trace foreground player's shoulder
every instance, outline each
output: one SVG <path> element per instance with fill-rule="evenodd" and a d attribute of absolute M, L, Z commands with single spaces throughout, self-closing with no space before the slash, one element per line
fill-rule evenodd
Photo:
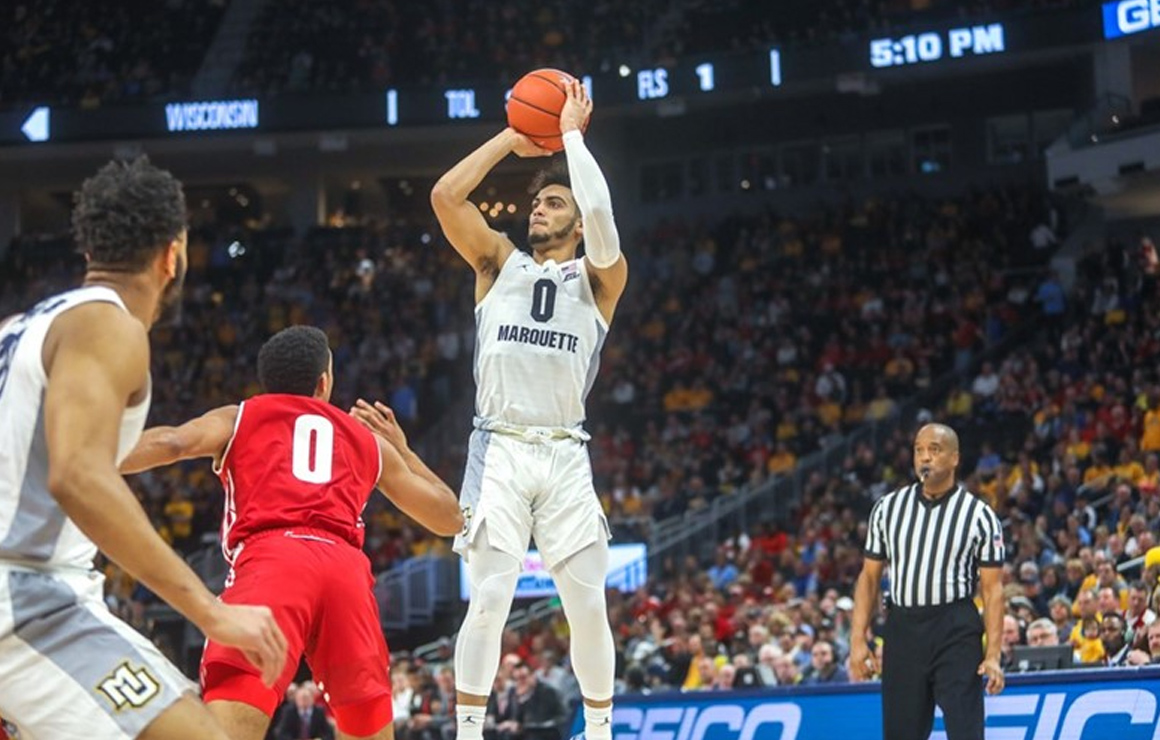
<path fill-rule="evenodd" d="M 135 317 L 120 306 L 108 301 L 94 300 L 77 304 L 64 309 L 54 320 L 50 333 L 55 332 L 70 334 L 92 338 L 122 340 L 134 344 L 142 342 L 147 343 L 147 331 L 145 326 Z"/>
<path fill-rule="evenodd" d="M 80 432 L 80 436 L 57 436 L 54 444 L 64 446 L 71 452 L 61 455 L 66 460 L 75 450 L 67 445 L 88 443 L 102 435 L 113 435 L 127 403 L 139 403 L 148 386 L 149 354 L 148 337 L 142 324 L 116 305 L 92 303 L 80 305 L 54 317 L 40 349 L 42 370 L 47 387 L 44 400 L 46 428 L 73 429 Z M 77 420 L 77 413 L 90 417 L 91 426 Z"/>
<path fill-rule="evenodd" d="M 143 324 L 119 306 L 108 302 L 95 301 L 80 304 L 65 311 L 55 318 L 45 337 L 43 359 L 46 372 L 52 374 L 57 356 L 62 353 L 70 357 L 86 356 L 107 366 L 110 371 L 119 374 L 133 374 L 147 370 L 149 354 L 148 334 Z"/>

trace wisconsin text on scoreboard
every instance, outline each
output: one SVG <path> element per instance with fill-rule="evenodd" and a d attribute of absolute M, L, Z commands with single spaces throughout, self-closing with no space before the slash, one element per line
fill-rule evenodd
<path fill-rule="evenodd" d="M 165 105 L 167 130 L 172 133 L 180 132 L 209 131 L 257 128 L 259 123 L 259 102 L 254 99 L 170 103 Z"/>

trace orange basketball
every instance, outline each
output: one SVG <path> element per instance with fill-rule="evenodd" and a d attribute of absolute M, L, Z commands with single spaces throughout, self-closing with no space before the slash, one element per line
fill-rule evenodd
<path fill-rule="evenodd" d="M 574 79 L 572 75 L 556 69 L 544 68 L 529 72 L 516 83 L 506 104 L 508 123 L 514 129 L 530 138 L 535 144 L 554 152 L 563 150 L 559 116 L 567 97 L 564 86 Z"/>

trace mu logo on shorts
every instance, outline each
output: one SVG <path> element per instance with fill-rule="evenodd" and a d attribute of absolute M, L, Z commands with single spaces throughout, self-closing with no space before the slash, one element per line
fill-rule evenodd
<path fill-rule="evenodd" d="M 112 674 L 103 679 L 96 688 L 110 701 L 115 709 L 119 711 L 128 707 L 137 708 L 143 707 L 159 693 L 161 688 L 159 682 L 144 668 L 133 668 L 126 660 Z"/>

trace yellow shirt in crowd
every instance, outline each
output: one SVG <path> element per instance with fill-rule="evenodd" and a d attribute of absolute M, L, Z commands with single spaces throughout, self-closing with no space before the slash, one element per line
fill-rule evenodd
<path fill-rule="evenodd" d="M 1141 436 L 1140 447 L 1141 451 L 1160 451 L 1160 408 L 1156 409 L 1150 409 L 1145 413 L 1143 421 L 1143 431 Z"/>

